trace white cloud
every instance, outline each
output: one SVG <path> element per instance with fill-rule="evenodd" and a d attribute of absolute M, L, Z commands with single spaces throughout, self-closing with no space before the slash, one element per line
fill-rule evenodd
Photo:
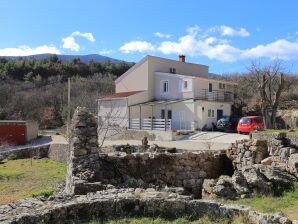
<path fill-rule="evenodd" d="M 72 51 L 79 51 L 80 47 L 81 46 L 77 43 L 76 42 L 74 37 L 70 36 L 69 37 L 63 38 L 62 39 L 63 44 L 63 48 L 68 49 L 70 49 Z"/>
<path fill-rule="evenodd" d="M 297 61 L 298 55 L 298 41 L 294 42 L 289 41 L 284 39 L 280 39 L 278 40 L 273 42 L 265 45 L 259 45 L 253 48 L 245 50 L 244 54 L 243 52 L 243 56 L 244 58 L 248 58 L 267 57 L 273 59 L 278 57 L 279 59 L 288 60 L 296 59 Z"/>
<path fill-rule="evenodd" d="M 86 33 L 82 33 L 78 31 L 76 31 L 74 32 L 70 35 L 74 37 L 77 36 L 83 37 L 85 38 L 91 42 L 95 42 L 95 39 L 92 33 L 88 32 Z"/>
<path fill-rule="evenodd" d="M 263 57 L 272 59 L 277 58 L 284 60 L 298 60 L 298 40 L 292 41 L 281 39 L 265 44 L 260 44 L 254 47 L 245 49 L 234 46 L 229 39 L 225 39 L 222 37 L 216 37 L 214 33 L 220 31 L 219 27 L 210 28 L 206 31 L 202 31 L 198 26 L 188 27 L 186 35 L 179 37 L 177 41 L 164 41 L 154 44 L 144 41 L 133 41 L 125 44 L 119 49 L 123 52 L 128 53 L 136 51 L 140 52 L 151 51 L 157 51 L 167 55 L 168 54 L 184 54 L 192 56 L 205 56 L 211 59 L 227 62 L 237 61 L 238 60 L 259 58 Z M 245 36 L 247 31 L 245 29 L 231 32 L 226 31 L 224 36 L 227 38 L 234 35 L 240 35 Z"/>
<path fill-rule="evenodd" d="M 168 34 L 157 32 L 155 32 L 154 35 L 161 38 L 169 38 L 173 35 L 170 34 Z"/>
<path fill-rule="evenodd" d="M 226 36 L 238 36 L 245 37 L 250 36 L 250 33 L 244 28 L 240 28 L 238 31 L 232 28 L 233 27 L 226 26 L 222 25 L 224 26 L 220 26 L 220 29 L 219 27 L 221 34 L 221 35 Z"/>
<path fill-rule="evenodd" d="M 55 46 L 43 45 L 39 46 L 35 48 L 32 48 L 28 46 L 24 45 L 25 46 L 20 46 L 16 48 L 8 48 L 0 49 L 0 56 L 24 56 L 38 54 L 50 53 L 53 54 L 61 54 L 61 53 Z"/>
<path fill-rule="evenodd" d="M 91 42 L 94 42 L 95 40 L 95 39 L 92 33 L 82 33 L 78 31 L 74 31 L 70 36 L 63 38 L 62 39 L 63 44 L 63 48 L 68 49 L 70 49 L 72 51 L 78 51 L 80 50 L 80 46 L 76 41 L 75 37 L 82 37 L 86 39 Z"/>
<path fill-rule="evenodd" d="M 137 51 L 137 52 L 141 52 L 154 51 L 155 49 L 155 48 L 150 42 L 144 41 L 133 41 L 126 43 L 120 47 L 120 51 L 125 53 L 129 53 Z"/>
<path fill-rule="evenodd" d="M 107 55 L 112 53 L 114 51 L 112 50 L 107 49 L 103 49 L 99 51 L 99 54 L 103 55 Z"/>

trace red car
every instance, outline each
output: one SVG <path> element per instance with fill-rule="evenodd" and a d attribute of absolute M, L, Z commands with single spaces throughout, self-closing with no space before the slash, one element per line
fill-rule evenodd
<path fill-rule="evenodd" d="M 264 124 L 263 117 L 259 116 L 249 116 L 241 118 L 239 122 L 238 121 L 237 132 L 240 133 L 249 133 L 254 131 L 255 130 L 261 130 L 264 128 Z"/>

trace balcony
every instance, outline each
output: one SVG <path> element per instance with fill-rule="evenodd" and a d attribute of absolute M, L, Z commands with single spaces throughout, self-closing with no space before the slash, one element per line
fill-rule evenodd
<path fill-rule="evenodd" d="M 194 91 L 194 98 L 198 100 L 202 100 L 220 102 L 232 102 L 234 99 L 233 93 L 228 91 L 216 90 L 214 90 L 211 92 L 210 93 L 208 89 L 200 89 Z"/>

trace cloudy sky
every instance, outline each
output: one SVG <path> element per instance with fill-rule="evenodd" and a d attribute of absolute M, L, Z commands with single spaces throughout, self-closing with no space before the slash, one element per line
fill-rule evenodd
<path fill-rule="evenodd" d="M 70 54 L 100 54 L 128 61 L 138 61 L 147 54 L 176 59 L 178 54 L 186 54 L 186 61 L 209 65 L 211 72 L 222 73 L 244 71 L 251 60 L 258 59 L 268 61 L 277 58 L 284 60 L 292 72 L 298 72 L 298 1 L 292 0 L 265 0 L 235 1 L 229 0 L 221 1 L 210 0 L 206 1 L 192 0 L 152 0 L 148 1 L 134 0 L 108 0 L 104 1 L 98 0 L 25 0 L 1 0 L 0 15 L 0 56 L 17 55 L 29 55 L 43 53 Z"/>

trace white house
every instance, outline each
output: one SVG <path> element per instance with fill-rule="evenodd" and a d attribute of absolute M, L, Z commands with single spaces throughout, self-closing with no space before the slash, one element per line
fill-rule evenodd
<path fill-rule="evenodd" d="M 180 55 L 178 61 L 148 55 L 122 75 L 115 81 L 116 89 L 115 94 L 99 99 L 98 104 L 99 108 L 98 117 L 108 125 L 126 127 L 130 129 L 155 130 L 195 130 L 210 127 L 220 118 L 231 114 L 231 106 L 233 102 L 233 92 L 236 84 L 228 81 L 223 78 L 208 73 L 208 66 L 190 63 L 185 62 L 185 55 Z"/>

